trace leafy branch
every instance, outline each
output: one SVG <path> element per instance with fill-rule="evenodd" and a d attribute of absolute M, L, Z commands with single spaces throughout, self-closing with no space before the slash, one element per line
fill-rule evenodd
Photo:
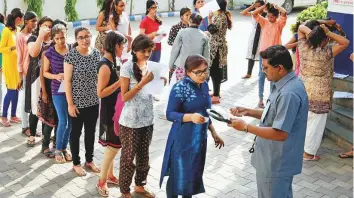
<path fill-rule="evenodd" d="M 42 16 L 43 9 L 42 4 L 43 6 L 43 0 L 24 0 L 24 1 L 28 6 L 27 10 L 29 11 L 33 11 L 34 12 L 40 17 Z"/>
<path fill-rule="evenodd" d="M 75 6 L 77 2 L 77 0 L 66 0 L 65 3 L 65 8 L 64 6 L 66 17 L 67 15 L 67 20 L 70 21 L 74 21 L 78 19 L 78 16 Z"/>

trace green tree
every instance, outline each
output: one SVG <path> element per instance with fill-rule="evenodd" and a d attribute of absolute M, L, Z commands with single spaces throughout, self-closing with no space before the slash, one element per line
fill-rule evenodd
<path fill-rule="evenodd" d="M 24 1 L 28 6 L 27 10 L 29 11 L 33 11 L 34 12 L 40 17 L 42 16 L 43 6 L 43 0 L 24 0 Z"/>
<path fill-rule="evenodd" d="M 65 8 L 64 6 L 66 16 L 68 21 L 74 21 L 78 19 L 78 16 L 75 6 L 77 2 L 77 0 L 66 0 L 65 3 Z"/>

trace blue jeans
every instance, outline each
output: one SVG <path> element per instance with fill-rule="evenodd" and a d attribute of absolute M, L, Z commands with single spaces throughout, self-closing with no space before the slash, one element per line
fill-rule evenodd
<path fill-rule="evenodd" d="M 258 95 L 260 100 L 263 100 L 264 89 L 265 79 L 265 74 L 262 70 L 262 59 L 260 56 L 259 65 L 259 72 L 258 87 Z"/>
<path fill-rule="evenodd" d="M 62 150 L 66 150 L 68 144 L 71 131 L 71 120 L 69 117 L 68 110 L 68 106 L 67 102 L 66 97 L 65 95 L 53 95 L 53 101 L 58 117 L 58 126 L 56 137 L 56 149 L 62 151 Z"/>
<path fill-rule="evenodd" d="M 13 90 L 7 89 L 7 92 L 4 99 L 3 108 L 2 117 L 3 117 L 7 118 L 8 114 L 8 110 L 11 102 L 11 117 L 16 117 L 16 112 L 18 101 L 18 97 L 19 91 L 17 90 Z"/>
<path fill-rule="evenodd" d="M 159 51 L 153 51 L 149 60 L 155 62 L 160 62 L 161 56 L 161 50 L 157 50 Z"/>

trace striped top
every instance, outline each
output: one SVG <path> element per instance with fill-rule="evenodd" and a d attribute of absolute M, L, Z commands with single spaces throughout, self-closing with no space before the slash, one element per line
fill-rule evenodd
<path fill-rule="evenodd" d="M 64 56 L 59 53 L 56 51 L 54 46 L 52 46 L 46 51 L 45 55 L 48 59 L 50 62 L 50 69 L 52 74 L 55 74 L 64 73 Z M 58 93 L 58 90 L 60 86 L 61 82 L 57 80 L 51 80 L 51 83 L 52 95 L 62 95 L 65 93 Z"/>

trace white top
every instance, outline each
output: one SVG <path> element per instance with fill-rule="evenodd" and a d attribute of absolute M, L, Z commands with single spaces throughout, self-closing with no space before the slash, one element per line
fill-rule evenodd
<path fill-rule="evenodd" d="M 133 98 L 125 103 L 120 117 L 119 124 L 120 124 L 126 127 L 133 128 L 141 128 L 153 125 L 154 121 L 153 100 L 152 95 L 142 92 L 144 91 L 139 91 Z M 120 73 L 120 77 L 130 78 L 129 90 L 132 90 L 138 83 L 134 76 L 133 67 L 133 62 L 128 60 L 121 68 Z M 148 70 L 148 64 L 147 67 L 143 69 L 143 76 Z"/>
<path fill-rule="evenodd" d="M 129 15 L 125 12 L 123 12 L 119 17 L 119 22 L 117 27 L 117 31 L 118 31 L 124 35 L 128 35 L 129 31 L 129 26 L 130 22 Z M 127 51 L 127 48 L 124 48 L 122 56 L 122 60 L 128 59 L 129 61 L 131 58 L 131 53 L 130 55 Z"/>
<path fill-rule="evenodd" d="M 121 32 L 124 35 L 128 35 L 129 30 L 129 26 L 130 22 L 128 14 L 125 12 L 123 12 L 119 17 L 119 22 L 117 27 L 117 31 Z"/>

